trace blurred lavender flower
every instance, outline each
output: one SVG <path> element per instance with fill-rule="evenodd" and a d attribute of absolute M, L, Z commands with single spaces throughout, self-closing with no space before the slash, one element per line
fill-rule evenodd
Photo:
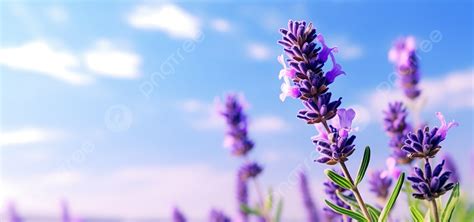
<path fill-rule="evenodd" d="M 340 162 L 345 162 L 348 158 L 355 150 L 355 144 L 353 144 L 355 139 L 355 135 L 349 135 L 351 128 L 352 121 L 355 116 L 355 111 L 351 109 L 340 109 L 337 111 L 338 119 L 340 121 L 336 121 L 336 124 L 329 126 L 330 130 L 330 133 L 327 133 L 321 126 L 317 127 L 319 134 L 312 138 L 317 150 L 322 156 L 315 161 L 322 163 L 325 163 L 329 165 L 333 165 Z"/>
<path fill-rule="evenodd" d="M 68 205 L 66 201 L 61 201 L 60 205 L 61 209 L 61 216 L 62 222 L 71 222 L 71 219 L 69 211 Z"/>
<path fill-rule="evenodd" d="M 248 215 L 242 210 L 241 206 L 246 205 L 248 205 L 248 189 L 247 180 L 245 180 L 238 172 L 237 179 L 237 187 L 236 185 L 237 201 L 238 210 L 240 217 L 240 221 L 243 222 L 247 222 L 248 220 Z"/>
<path fill-rule="evenodd" d="M 247 131 L 248 124 L 247 123 L 247 118 L 243 111 L 243 102 L 241 98 L 234 94 L 228 94 L 225 99 L 224 105 L 219 109 L 220 113 L 225 119 L 228 127 L 227 134 L 224 141 L 224 144 L 226 147 L 231 149 L 231 153 L 236 156 L 244 156 L 252 149 L 254 145 L 253 141 L 248 138 Z"/>
<path fill-rule="evenodd" d="M 451 155 L 447 154 L 449 153 L 444 152 L 441 159 L 444 161 L 445 161 L 445 166 L 447 170 L 451 172 L 450 179 L 451 182 L 456 183 L 460 180 L 457 168 L 454 160 Z"/>
<path fill-rule="evenodd" d="M 412 36 L 408 36 L 397 40 L 392 47 L 389 52 L 389 59 L 394 65 L 399 77 L 398 82 L 400 86 L 403 90 L 406 96 L 411 99 L 415 99 L 419 96 L 421 92 L 418 86 L 420 76 L 418 67 L 418 63 L 415 50 L 416 46 L 415 38 Z"/>
<path fill-rule="evenodd" d="M 210 222 L 231 222 L 231 219 L 227 216 L 221 211 L 214 209 L 212 209 L 210 213 Z"/>
<path fill-rule="evenodd" d="M 298 117 L 306 120 L 309 124 L 313 124 L 329 120 L 335 116 L 337 108 L 340 104 L 340 99 L 336 101 L 331 101 L 331 94 L 327 93 L 329 84 L 333 83 L 336 77 L 344 73 L 340 65 L 336 63 L 333 52 L 337 52 L 337 48 L 329 48 L 326 44 L 322 35 L 317 35 L 316 30 L 311 23 L 308 24 L 304 21 L 293 21 L 289 20 L 288 29 L 280 29 L 283 38 L 277 42 L 283 46 L 284 50 L 289 58 L 287 60 L 289 67 L 287 67 L 282 54 L 277 60 L 283 65 L 283 69 L 280 71 L 279 78 L 285 80 L 281 87 L 282 93 L 279 98 L 283 101 L 288 96 L 301 99 L 307 108 L 299 111 Z M 325 73 L 322 69 L 330 56 L 333 67 Z M 317 42 L 322 45 L 318 47 Z"/>
<path fill-rule="evenodd" d="M 173 210 L 173 216 L 172 214 L 173 220 L 173 222 L 186 222 L 186 219 L 182 212 L 177 208 L 175 207 Z"/>
<path fill-rule="evenodd" d="M 387 172 L 379 170 L 375 170 L 375 171 L 370 172 L 368 181 L 369 185 L 369 190 L 375 194 L 378 198 L 382 199 L 386 199 L 389 193 L 389 189 L 392 183 L 392 179 L 388 174 Z"/>
<path fill-rule="evenodd" d="M 392 155 L 399 163 L 404 164 L 410 163 L 412 159 L 408 158 L 408 153 L 400 149 L 403 147 L 404 143 L 407 138 L 407 134 L 411 131 L 411 127 L 406 120 L 408 113 L 402 102 L 395 102 L 393 103 L 389 103 L 389 106 L 387 110 L 383 111 L 384 115 L 384 129 L 390 138 L 389 145 L 392 151 Z"/>
<path fill-rule="evenodd" d="M 441 164 L 437 165 L 433 171 L 429 161 L 426 161 L 425 166 L 425 173 L 419 168 L 415 166 L 413 175 L 406 178 L 412 183 L 412 188 L 416 191 L 412 195 L 416 198 L 421 199 L 425 199 L 430 201 L 442 195 L 454 187 L 454 183 L 447 183 L 452 172 L 446 171 L 442 173 L 445 162 L 444 159 Z"/>
<path fill-rule="evenodd" d="M 254 162 L 249 162 L 251 163 L 247 163 L 242 166 L 241 167 L 239 171 L 239 176 L 240 176 L 242 180 L 247 181 L 248 179 L 255 178 L 259 175 L 262 171 L 263 170 L 261 166 Z"/>
<path fill-rule="evenodd" d="M 23 222 L 23 220 L 20 216 L 17 211 L 14 203 L 10 202 L 11 203 L 7 203 L 7 209 L 6 214 L 7 222 Z"/>
<path fill-rule="evenodd" d="M 310 222 L 316 222 L 320 221 L 318 217 L 318 212 L 314 202 L 311 196 L 311 194 L 306 175 L 304 172 L 300 172 L 299 175 L 300 192 L 301 192 L 303 203 L 306 210 L 307 216 L 307 221 Z"/>
<path fill-rule="evenodd" d="M 348 205 L 337 196 L 338 191 L 347 196 L 354 197 L 352 193 L 348 190 L 341 187 L 329 180 L 328 180 L 323 184 L 324 186 L 324 190 L 328 198 L 335 204 L 341 207 L 348 209 L 350 209 L 350 206 Z M 326 206 L 323 208 L 330 222 L 331 221 L 342 221 L 342 215 L 335 212 L 331 209 Z M 336 170 L 333 171 L 340 173 L 338 174 L 342 175 L 342 173 L 341 173 Z M 350 219 L 349 217 L 349 221 L 351 221 Z"/>
<path fill-rule="evenodd" d="M 410 132 L 404 146 L 401 148 L 405 151 L 409 153 L 409 158 L 432 158 L 438 153 L 441 148 L 440 143 L 445 140 L 448 131 L 451 127 L 459 125 L 455 122 L 446 123 L 444 116 L 438 112 L 437 116 L 441 123 L 441 125 L 439 128 L 435 127 L 430 131 L 429 127 L 425 127 L 424 130 L 420 129 L 415 133 Z"/>

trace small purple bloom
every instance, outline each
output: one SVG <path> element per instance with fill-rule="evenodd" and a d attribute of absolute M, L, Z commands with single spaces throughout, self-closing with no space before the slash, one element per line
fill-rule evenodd
<path fill-rule="evenodd" d="M 320 221 L 318 217 L 318 212 L 314 202 L 311 196 L 311 192 L 309 187 L 307 178 L 305 173 L 300 171 L 299 176 L 299 182 L 301 195 L 306 212 L 307 216 L 307 221 L 310 222 L 316 222 Z"/>
<path fill-rule="evenodd" d="M 212 209 L 210 213 L 210 222 L 231 222 L 231 219 L 221 211 L 214 209 Z"/>
<path fill-rule="evenodd" d="M 442 114 L 438 113 L 437 114 L 440 119 L 441 123 L 441 128 L 434 127 L 431 131 L 427 125 L 423 130 L 421 128 L 415 133 L 410 132 L 408 135 L 404 145 L 402 148 L 405 151 L 409 153 L 409 158 L 432 158 L 438 153 L 441 148 L 440 143 L 445 140 L 448 129 L 453 126 L 457 126 L 457 123 L 452 122 L 447 125 Z"/>
<path fill-rule="evenodd" d="M 177 208 L 175 207 L 173 210 L 172 216 L 173 220 L 173 222 L 186 222 L 186 219 L 182 212 Z"/>
<path fill-rule="evenodd" d="M 395 158 L 393 157 L 389 157 L 386 161 L 387 170 L 382 172 L 381 176 L 384 177 L 390 177 L 397 180 L 401 173 L 401 169 L 397 166 L 397 162 Z"/>
<path fill-rule="evenodd" d="M 451 173 L 450 171 L 444 171 L 443 168 L 445 161 L 443 160 L 441 164 L 437 165 L 433 170 L 428 160 L 426 162 L 424 171 L 423 170 L 415 166 L 414 171 L 411 176 L 406 178 L 412 183 L 412 187 L 416 193 L 411 194 L 416 198 L 421 199 L 425 199 L 430 201 L 442 195 L 454 187 L 454 183 L 448 183 Z"/>
<path fill-rule="evenodd" d="M 224 143 L 225 146 L 231 149 L 231 153 L 236 156 L 245 156 L 252 149 L 254 145 L 253 141 L 249 139 L 247 130 L 248 126 L 247 121 L 247 117 L 243 111 L 244 109 L 242 103 L 243 103 L 241 98 L 234 94 L 228 94 L 226 97 L 225 102 L 223 106 L 220 111 L 220 114 L 225 118 L 228 128 Z"/>
<path fill-rule="evenodd" d="M 303 102 L 306 108 L 299 111 L 297 117 L 304 120 L 309 124 L 313 124 L 318 123 L 332 119 L 337 113 L 337 109 L 341 104 L 341 98 L 335 101 L 331 101 L 331 93 L 326 93 L 319 96 L 317 100 L 311 99 Z"/>
<path fill-rule="evenodd" d="M 418 63 L 415 50 L 416 46 L 414 37 L 410 36 L 409 37 L 403 38 L 398 39 L 390 50 L 389 53 L 389 59 L 394 65 L 399 77 L 398 82 L 400 86 L 403 90 L 406 96 L 411 99 L 415 99 L 419 96 L 421 92 L 418 86 L 420 76 L 418 67 Z"/>
<path fill-rule="evenodd" d="M 389 193 L 389 189 L 392 183 L 392 178 L 388 176 L 386 172 L 378 170 L 376 170 L 369 173 L 369 177 L 368 181 L 369 185 L 369 190 L 375 194 L 378 198 L 385 199 L 387 198 Z"/>
<path fill-rule="evenodd" d="M 263 170 L 261 166 L 254 162 L 249 162 L 251 163 L 247 163 L 242 166 L 239 171 L 239 175 L 243 180 L 247 180 L 252 178 L 256 178 Z"/>

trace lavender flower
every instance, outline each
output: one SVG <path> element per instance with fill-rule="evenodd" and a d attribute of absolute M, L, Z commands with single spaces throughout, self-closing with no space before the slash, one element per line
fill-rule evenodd
<path fill-rule="evenodd" d="M 329 165 L 333 165 L 337 163 L 347 161 L 349 156 L 355 151 L 355 144 L 353 144 L 356 137 L 355 135 L 349 135 L 351 128 L 352 121 L 355 116 L 354 110 L 350 109 L 347 110 L 343 109 L 339 109 L 337 113 L 339 121 L 334 125 L 329 125 L 330 131 L 329 135 L 321 126 L 317 127 L 319 135 L 312 138 L 317 150 L 322 156 L 316 160 L 317 162 L 324 163 Z"/>
<path fill-rule="evenodd" d="M 283 101 L 288 96 L 301 99 L 307 108 L 299 111 L 298 117 L 306 120 L 309 124 L 313 124 L 329 120 L 336 115 L 336 111 L 341 102 L 340 99 L 336 101 L 330 101 L 331 94 L 327 93 L 329 84 L 333 83 L 336 77 L 344 73 L 340 65 L 336 63 L 333 52 L 337 52 L 337 48 L 329 48 L 326 44 L 322 35 L 317 35 L 311 23 L 307 25 L 305 21 L 289 21 L 288 29 L 281 29 L 282 39 L 278 43 L 283 46 L 284 50 L 289 58 L 287 60 L 288 68 L 282 56 L 278 57 L 279 62 L 283 65 L 283 69 L 280 71 L 279 78 L 285 80 L 281 87 L 282 93 L 279 98 Z M 322 69 L 330 56 L 333 67 L 325 73 Z M 322 47 L 318 46 L 318 42 Z"/>
<path fill-rule="evenodd" d="M 395 68 L 399 76 L 398 82 L 400 86 L 403 90 L 406 96 L 411 99 L 415 99 L 419 96 L 421 92 L 418 86 L 420 76 L 418 66 L 418 62 L 416 56 L 415 49 L 416 47 L 415 38 L 411 36 L 406 37 L 398 39 L 390 50 L 389 53 L 389 59 L 395 66 Z"/>
<path fill-rule="evenodd" d="M 214 209 L 212 209 L 210 213 L 210 222 L 231 222 L 231 219 L 227 216 L 221 211 Z"/>
<path fill-rule="evenodd" d="M 389 189 L 392 183 L 392 178 L 388 176 L 386 172 L 378 170 L 374 171 L 372 171 L 369 175 L 368 184 L 369 182 L 369 190 L 373 192 L 377 197 L 382 199 L 386 199 L 389 193 Z"/>
<path fill-rule="evenodd" d="M 452 157 L 452 156 L 445 152 L 442 156 L 442 160 L 445 161 L 445 166 L 447 170 L 451 172 L 450 179 L 451 182 L 456 183 L 460 180 L 457 168 L 454 160 Z"/>
<path fill-rule="evenodd" d="M 237 185 L 236 187 L 238 211 L 242 222 L 247 222 L 248 220 L 248 215 L 242 210 L 241 206 L 246 205 L 248 205 L 248 191 L 247 180 L 245 180 L 238 172 L 237 179 Z"/>
<path fill-rule="evenodd" d="M 440 143 L 445 140 L 448 131 L 451 127 L 459 125 L 455 122 L 446 123 L 443 115 L 438 112 L 437 115 L 442 125 L 439 128 L 435 127 L 431 131 L 427 125 L 423 130 L 419 129 L 416 134 L 410 132 L 404 146 L 401 148 L 405 151 L 409 153 L 409 158 L 432 158 L 438 153 L 441 148 Z"/>
<path fill-rule="evenodd" d="M 220 113 L 225 119 L 228 127 L 227 134 L 224 141 L 225 146 L 231 149 L 231 153 L 236 156 L 244 156 L 252 149 L 254 145 L 253 141 L 248 138 L 247 131 L 247 118 L 243 111 L 242 99 L 241 99 L 236 95 L 230 94 L 226 96 L 224 107 L 221 108 Z"/>
<path fill-rule="evenodd" d="M 256 178 L 262 171 L 263 170 L 261 166 L 254 162 L 244 164 L 240 169 L 238 173 L 241 179 L 245 181 L 252 178 Z"/>
<path fill-rule="evenodd" d="M 341 187 L 329 180 L 327 180 L 327 181 L 323 183 L 324 187 L 324 190 L 327 196 L 332 202 L 340 207 L 347 208 L 345 209 L 350 209 L 350 206 L 348 205 L 337 196 L 338 191 L 347 196 L 353 197 L 353 195 L 350 191 L 346 189 Z M 323 209 L 328 217 L 330 218 L 330 221 L 339 220 L 337 221 L 342 221 L 342 215 L 336 213 L 331 209 L 326 206 Z"/>
<path fill-rule="evenodd" d="M 71 222 L 71 219 L 69 211 L 68 205 L 66 201 L 62 201 L 60 205 L 61 207 L 61 214 L 62 222 Z"/>
<path fill-rule="evenodd" d="M 412 187 L 416 193 L 412 194 L 415 198 L 421 199 L 425 199 L 430 201 L 442 195 L 454 187 L 454 183 L 448 183 L 449 177 L 450 179 L 451 172 L 447 171 L 443 172 L 443 168 L 445 161 L 443 160 L 441 164 L 437 165 L 433 171 L 429 161 L 426 161 L 425 166 L 424 173 L 420 168 L 416 167 L 414 168 L 414 172 L 411 177 L 407 177 L 407 179 L 412 182 Z"/>
<path fill-rule="evenodd" d="M 175 207 L 173 210 L 173 222 L 186 222 L 186 219 L 182 212 L 177 208 Z"/>
<path fill-rule="evenodd" d="M 20 216 L 17 211 L 14 203 L 8 203 L 7 206 L 7 213 L 6 211 L 7 217 L 7 222 L 23 222 L 23 220 Z"/>
<path fill-rule="evenodd" d="M 411 131 L 411 127 L 406 120 L 408 113 L 406 109 L 401 102 L 389 103 L 388 110 L 384 111 L 384 129 L 387 133 L 390 138 L 389 145 L 392 151 L 392 156 L 397 159 L 397 162 L 404 164 L 410 163 L 412 159 L 408 158 L 406 152 L 400 149 L 403 147 L 404 143 L 407 138 L 407 134 Z"/>
<path fill-rule="evenodd" d="M 302 197 L 304 206 L 306 210 L 307 216 L 307 221 L 310 222 L 317 222 L 319 221 L 318 214 L 315 204 L 311 196 L 311 194 L 310 189 L 308 185 L 308 181 L 305 173 L 304 172 L 300 172 L 299 177 L 300 190 Z"/>

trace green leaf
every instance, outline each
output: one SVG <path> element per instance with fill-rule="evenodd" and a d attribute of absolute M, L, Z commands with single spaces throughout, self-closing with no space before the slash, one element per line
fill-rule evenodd
<path fill-rule="evenodd" d="M 357 185 L 361 182 L 364 177 L 368 167 L 370 160 L 370 148 L 368 145 L 365 149 L 362 161 L 361 162 L 356 180 L 355 184 Z"/>
<path fill-rule="evenodd" d="M 351 206 L 351 208 L 360 212 L 360 208 L 355 198 L 353 197 L 347 196 L 343 194 L 338 190 L 337 189 L 336 193 L 339 198 L 340 199 L 345 203 L 350 206 Z M 378 217 L 376 217 L 377 219 L 380 215 L 381 211 L 377 208 L 371 205 L 367 204 L 366 205 L 366 206 L 370 214 L 370 210 L 371 211 Z"/>
<path fill-rule="evenodd" d="M 450 197 L 442 214 L 441 221 L 444 222 L 448 222 L 450 221 L 454 210 L 457 204 L 460 194 L 459 183 L 457 183 L 451 193 Z"/>
<path fill-rule="evenodd" d="M 431 208 L 428 208 L 426 213 L 425 214 L 423 221 L 427 222 L 431 222 L 432 221 L 431 218 Z"/>
<path fill-rule="evenodd" d="M 281 217 L 283 206 L 283 201 L 281 198 L 278 202 L 275 214 L 275 222 L 279 222 L 281 221 Z"/>
<path fill-rule="evenodd" d="M 424 222 L 424 219 L 422 214 L 417 207 L 413 206 L 410 206 L 410 210 L 412 217 L 412 218 L 414 221 L 415 222 Z"/>
<path fill-rule="evenodd" d="M 368 208 L 369 216 L 371 217 L 371 221 L 377 221 L 377 220 L 379 216 L 379 214 L 378 214 L 374 211 L 372 209 Z"/>
<path fill-rule="evenodd" d="M 270 211 L 272 209 L 273 205 L 273 193 L 271 189 L 269 189 L 268 194 L 265 200 L 264 205 L 264 210 L 266 211 Z"/>
<path fill-rule="evenodd" d="M 254 215 L 261 216 L 261 214 L 260 210 L 256 208 L 252 208 L 247 205 L 243 204 L 240 206 L 241 212 L 242 210 L 245 214 L 250 215 Z"/>
<path fill-rule="evenodd" d="M 328 169 L 327 169 L 324 171 L 327 177 L 333 182 L 343 188 L 348 189 L 352 189 L 352 185 L 350 181 L 347 180 L 347 179 L 333 171 Z"/>
<path fill-rule="evenodd" d="M 325 203 L 332 209 L 336 212 L 341 214 L 346 215 L 360 222 L 368 222 L 368 220 L 361 214 L 335 205 L 327 200 L 325 200 Z"/>
<path fill-rule="evenodd" d="M 399 177 L 397 182 L 385 206 L 382 211 L 380 216 L 378 220 L 378 222 L 383 222 L 387 221 L 388 215 L 392 208 L 395 203 L 396 199 L 397 199 L 403 185 L 403 184 L 405 177 L 405 173 L 402 173 Z"/>
<path fill-rule="evenodd" d="M 377 208 L 370 205 L 366 204 L 366 206 L 370 214 L 371 212 L 373 213 L 377 216 L 376 218 L 378 219 L 380 217 L 381 211 Z"/>

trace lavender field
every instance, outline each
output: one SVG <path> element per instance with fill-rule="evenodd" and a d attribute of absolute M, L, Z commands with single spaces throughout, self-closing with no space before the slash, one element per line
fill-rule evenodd
<path fill-rule="evenodd" d="M 304 1 L 60 1 L 8 0 L 0 3 L 0 222 L 373 222 L 469 222 L 474 220 L 474 97 L 474 3 L 470 1 L 352 1 L 338 0 Z"/>

